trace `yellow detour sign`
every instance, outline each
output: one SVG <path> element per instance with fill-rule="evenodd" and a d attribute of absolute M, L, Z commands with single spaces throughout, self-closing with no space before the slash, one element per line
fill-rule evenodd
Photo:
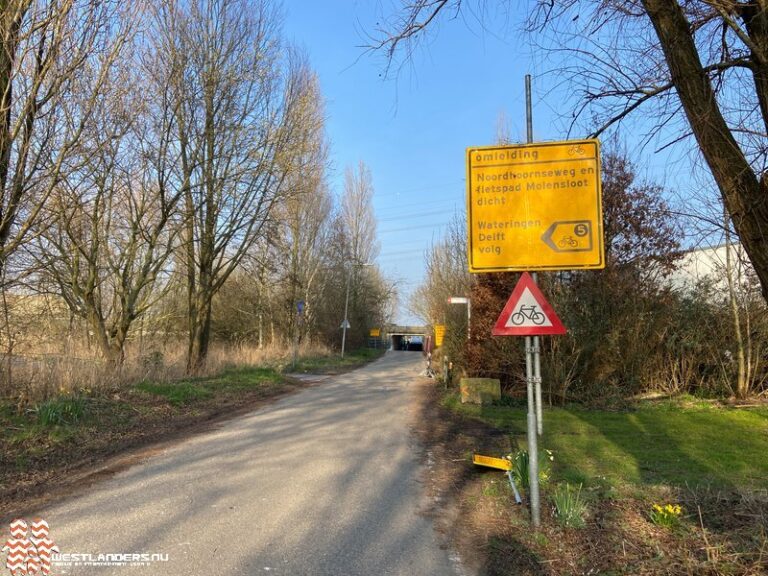
<path fill-rule="evenodd" d="M 473 454 L 473 463 L 476 465 L 488 467 L 507 471 L 511 469 L 512 466 L 509 460 L 502 458 L 498 458 Z"/>
<path fill-rule="evenodd" d="M 467 148 L 467 194 L 469 271 L 475 273 L 501 271 L 594 269 L 604 268 L 604 253 L 600 177 L 599 140 L 582 140 L 526 145 Z"/>
<path fill-rule="evenodd" d="M 375 337 L 380 337 L 380 329 L 378 328 L 373 328 L 371 329 L 370 330 L 370 337 L 372 337 L 377 338 Z"/>
<path fill-rule="evenodd" d="M 434 325 L 435 341 L 435 346 L 442 346 L 446 329 L 446 325 Z"/>

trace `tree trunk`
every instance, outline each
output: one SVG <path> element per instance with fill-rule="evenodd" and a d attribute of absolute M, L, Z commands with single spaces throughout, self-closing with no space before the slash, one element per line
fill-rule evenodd
<path fill-rule="evenodd" d="M 735 229 L 760 281 L 764 298 L 768 301 L 768 235 L 764 232 L 768 221 L 768 180 L 765 174 L 759 180 L 736 141 L 719 108 L 709 77 L 703 69 L 685 14 L 676 0 L 642 0 L 657 34 L 668 64 L 671 77 L 694 135 L 718 186 L 725 205 L 731 217 Z"/>
<path fill-rule="evenodd" d="M 263 349 L 263 313 L 259 310 L 258 317 L 258 349 L 261 350 Z"/>
<path fill-rule="evenodd" d="M 2 296 L 3 315 L 3 319 L 7 340 L 5 354 L 6 363 L 4 367 L 3 380 L 3 385 L 0 389 L 0 398 L 10 398 L 13 387 L 13 373 L 14 337 L 11 326 L 10 316 L 4 277 L 0 271 L 0 278 L 2 278 L 2 282 L 0 282 L 0 292 Z"/>
<path fill-rule="evenodd" d="M 212 308 L 212 296 L 205 294 L 198 294 L 195 300 L 195 309 L 190 311 L 189 339 L 186 372 L 191 375 L 200 374 L 205 366 L 209 349 Z"/>
<path fill-rule="evenodd" d="M 726 213 L 724 225 L 725 225 L 726 255 L 726 274 L 734 331 L 736 348 L 737 374 L 736 396 L 742 400 L 748 395 L 749 387 L 748 377 L 746 371 L 746 361 L 744 340 L 742 334 L 740 312 L 737 297 L 737 291 L 736 282 L 734 279 L 734 267 L 733 258 L 731 254 L 732 248 L 728 218 Z"/>
<path fill-rule="evenodd" d="M 88 327 L 93 333 L 102 356 L 111 370 L 119 370 L 122 366 L 124 362 L 125 356 L 124 346 L 125 342 L 125 337 L 121 338 L 116 335 L 111 338 L 101 315 L 95 307 L 89 305 L 86 318 Z"/>
<path fill-rule="evenodd" d="M 18 32 L 18 21 L 14 21 L 11 16 L 13 11 L 6 1 L 1 1 L 0 6 L 0 31 L 3 39 L 0 45 L 0 225 L 8 218 L 6 205 L 13 144 L 13 140 L 11 132 L 14 93 L 13 88 L 13 69 L 17 46 Z M 0 265 L 4 268 L 6 257 L 3 249 L 4 245 L 0 243 Z"/>

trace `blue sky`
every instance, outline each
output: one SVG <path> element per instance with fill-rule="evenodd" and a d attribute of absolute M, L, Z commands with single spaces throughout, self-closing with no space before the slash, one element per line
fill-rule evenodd
<path fill-rule="evenodd" d="M 438 237 L 454 212 L 464 209 L 464 148 L 494 143 L 498 115 L 506 114 L 514 131 L 524 138 L 524 76 L 528 71 L 525 59 L 514 55 L 525 48 L 492 36 L 475 33 L 463 20 L 445 21 L 407 66 L 388 78 L 383 78 L 383 55 L 367 53 L 361 46 L 369 41 L 365 36 L 375 28 L 381 3 L 371 0 L 337 0 L 313 2 L 286 0 L 284 31 L 287 39 L 306 50 L 313 68 L 317 71 L 327 103 L 327 131 L 330 139 L 333 170 L 331 182 L 337 192 L 341 190 L 344 168 L 363 160 L 371 169 L 375 190 L 374 206 L 379 222 L 381 249 L 379 262 L 386 275 L 398 281 L 401 297 L 399 322 L 418 322 L 406 312 L 409 293 L 422 281 L 425 252 Z M 537 129 L 545 139 L 555 136 Z"/>
<path fill-rule="evenodd" d="M 383 79 L 383 54 L 369 54 L 361 46 L 371 41 L 365 36 L 374 30 L 383 10 L 391 16 L 390 3 L 373 0 L 324 0 L 320 1 L 284 0 L 286 38 L 306 51 L 320 81 L 327 104 L 327 131 L 331 144 L 332 173 L 330 182 L 337 193 L 341 190 L 344 168 L 363 160 L 371 169 L 375 190 L 374 208 L 379 222 L 379 236 L 382 246 L 379 262 L 384 272 L 399 283 L 401 300 L 398 322 L 418 323 L 407 311 L 408 294 L 423 280 L 424 252 L 440 237 L 445 225 L 464 205 L 465 148 L 494 144 L 499 116 L 505 114 L 512 139 L 525 141 L 524 76 L 533 74 L 534 140 L 562 140 L 566 136 L 556 100 L 540 74 L 541 58 L 534 58 L 522 35 L 516 33 L 514 22 L 502 37 L 484 31 L 475 23 L 464 18 L 442 19 L 427 40 L 400 72 Z M 646 168 L 657 173 L 669 161 L 665 155 L 646 162 Z"/>

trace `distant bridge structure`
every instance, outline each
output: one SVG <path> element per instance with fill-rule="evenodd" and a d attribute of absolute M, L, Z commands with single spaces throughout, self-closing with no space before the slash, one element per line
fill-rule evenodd
<path fill-rule="evenodd" d="M 396 350 L 405 350 L 422 351 L 426 338 L 429 333 L 426 326 L 415 326 L 391 325 L 386 328 L 386 336 L 389 342 L 389 348 Z"/>

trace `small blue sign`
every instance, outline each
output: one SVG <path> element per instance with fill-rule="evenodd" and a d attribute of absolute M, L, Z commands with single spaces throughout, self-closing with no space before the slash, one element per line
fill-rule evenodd
<path fill-rule="evenodd" d="M 301 300 L 297 302 L 297 310 L 299 315 L 303 314 L 303 313 L 305 306 L 305 302 L 302 300 Z"/>

